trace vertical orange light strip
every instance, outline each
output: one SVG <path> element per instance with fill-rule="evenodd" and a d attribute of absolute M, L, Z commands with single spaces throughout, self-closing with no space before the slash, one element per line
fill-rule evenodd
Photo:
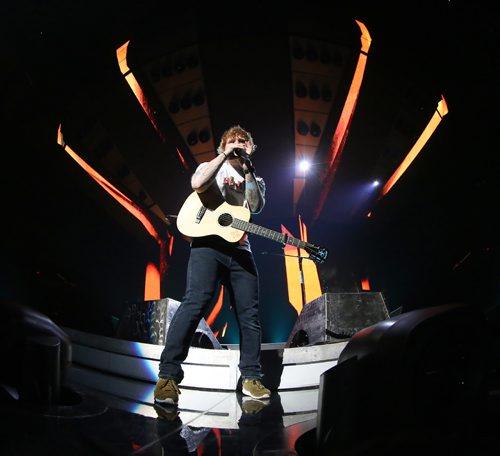
<path fill-rule="evenodd" d="M 323 184 L 318 203 L 313 215 L 313 223 L 317 220 L 320 215 L 331 187 L 336 171 L 338 167 L 350 126 L 357 101 L 366 66 L 367 57 L 371 43 L 371 36 L 362 22 L 355 20 L 361 31 L 361 49 L 357 64 L 348 94 L 338 123 L 330 144 L 329 151 L 329 161 L 322 178 Z"/>
<path fill-rule="evenodd" d="M 144 301 L 153 300 L 157 300 L 161 298 L 161 287 L 160 272 L 156 266 L 151 262 L 147 264 L 145 278 Z"/>
<path fill-rule="evenodd" d="M 371 290 L 370 283 L 368 278 L 363 278 L 361 281 L 361 286 L 363 291 L 369 291 Z"/>
<path fill-rule="evenodd" d="M 432 117 L 422 133 L 407 155 L 393 174 L 388 180 L 382 189 L 379 196 L 379 200 L 387 194 L 407 169 L 428 141 L 445 115 L 448 113 L 448 109 L 446 101 L 443 96 L 442 96 Z"/>
<path fill-rule="evenodd" d="M 300 280 L 300 273 L 299 264 L 297 258 L 297 248 L 291 245 L 285 244 L 284 249 L 285 268 L 286 272 L 288 294 L 289 302 L 296 311 L 299 315 L 303 307 L 302 290 Z M 281 224 L 281 229 L 282 233 L 292 236 L 290 232 Z"/>
<path fill-rule="evenodd" d="M 286 273 L 289 302 L 299 315 L 304 305 L 321 296 L 322 292 L 316 264 L 311 260 L 308 259 L 309 255 L 305 250 L 286 244 L 284 247 Z M 301 240 L 307 241 L 307 228 L 299 216 L 299 224 L 301 236 Z M 292 236 L 285 226 L 281 225 L 282 233 Z M 302 273 L 301 273 L 298 254 L 302 259 Z M 301 281 L 302 276 L 304 285 L 304 298 Z"/>
<path fill-rule="evenodd" d="M 305 302 L 306 304 L 319 297 L 322 295 L 322 291 L 321 287 L 316 262 L 307 259 L 302 261 L 302 269 L 305 287 Z M 301 217 L 299 215 L 299 221 L 301 240 L 308 242 L 308 235 L 307 226 L 302 221 Z M 300 255 L 304 258 L 309 258 L 309 254 L 304 250 L 300 248 Z"/>

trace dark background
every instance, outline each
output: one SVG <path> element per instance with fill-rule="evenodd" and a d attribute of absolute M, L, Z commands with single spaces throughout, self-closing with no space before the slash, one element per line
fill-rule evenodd
<path fill-rule="evenodd" d="M 116 49 L 129 39 L 131 64 L 145 62 L 166 42 L 173 49 L 182 43 L 186 30 L 195 29 L 201 52 L 213 131 L 216 141 L 225 129 L 237 122 L 251 131 L 258 146 L 255 159 L 256 172 L 267 180 L 267 208 L 254 220 L 257 224 L 280 231 L 281 223 L 298 236 L 297 214 L 292 212 L 292 182 L 294 170 L 293 114 L 288 35 L 338 42 L 359 50 L 359 30 L 353 20 L 361 20 L 371 33 L 372 43 L 360 95 L 340 165 L 321 217 L 313 224 L 311 216 L 320 189 L 317 178 L 309 180 L 298 210 L 308 228 L 310 240 L 330 249 L 329 260 L 318 267 L 324 291 L 357 291 L 361 277 L 369 277 L 373 291 L 382 291 L 390 311 L 401 307 L 403 311 L 450 302 L 465 302 L 481 308 L 490 320 L 497 321 L 499 299 L 497 126 L 498 80 L 498 18 L 492 6 L 459 1 L 410 2 L 330 2 L 328 8 L 314 1 L 280 8 L 264 1 L 244 5 L 185 2 L 175 6 L 160 1 L 20 1 L 2 5 L 2 127 L 3 228 L 0 263 L 0 299 L 25 302 L 46 313 L 58 323 L 109 335 L 128 303 L 143 300 L 145 263 L 157 258 L 157 247 L 138 222 L 91 180 L 56 142 L 58 124 L 65 125 L 67 143 L 78 145 L 78 132 L 89 118 L 98 118 L 165 214 L 175 214 L 188 193 L 190 174 L 179 163 L 174 147 L 182 147 L 182 140 L 166 121 L 167 141 L 162 143 L 126 83 L 116 64 Z M 263 342 L 285 341 L 297 316 L 289 304 L 280 246 L 266 239 L 251 237 L 261 277 Z M 385 182 L 412 146 L 434 112 L 441 96 L 445 97 L 450 110 L 413 164 L 386 197 L 376 203 L 373 195 L 361 193 L 375 177 Z M 181 300 L 189 245 L 177 237 L 166 281 L 166 296 Z M 216 321 L 216 330 L 229 320 L 226 343 L 237 342 L 237 329 L 232 311 L 226 307 Z M 317 156 L 325 158 L 336 117 L 332 115 Z M 312 171 L 320 175 L 321 160 Z M 364 217 L 372 209 L 373 218 Z"/>

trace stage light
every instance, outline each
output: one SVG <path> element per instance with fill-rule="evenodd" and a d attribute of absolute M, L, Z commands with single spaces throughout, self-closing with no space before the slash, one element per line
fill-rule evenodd
<path fill-rule="evenodd" d="M 320 93 L 319 87 L 313 82 L 309 84 L 309 97 L 313 100 L 317 100 L 319 99 L 321 94 Z"/>
<path fill-rule="evenodd" d="M 199 134 L 198 136 L 201 143 L 205 143 L 210 140 L 211 136 L 209 130 L 206 128 L 204 128 Z"/>
<path fill-rule="evenodd" d="M 311 168 L 311 163 L 307 159 L 303 159 L 299 162 L 298 166 L 301 171 L 305 173 Z"/>
<path fill-rule="evenodd" d="M 205 101 L 205 99 L 203 91 L 200 89 L 201 90 L 197 91 L 192 100 L 194 105 L 199 106 L 203 105 Z"/>
<path fill-rule="evenodd" d="M 191 94 L 189 91 L 185 93 L 180 102 L 182 109 L 186 110 L 191 108 L 192 104 Z"/>
<path fill-rule="evenodd" d="M 166 60 L 163 67 L 161 71 L 161 75 L 165 78 L 167 78 L 171 76 L 173 72 L 172 69 L 171 62 L 167 60 Z"/>
<path fill-rule="evenodd" d="M 317 123 L 313 121 L 311 124 L 310 128 L 310 132 L 313 137 L 320 137 L 321 133 L 321 128 Z"/>
<path fill-rule="evenodd" d="M 306 53 L 306 57 L 308 61 L 313 62 L 317 61 L 319 57 L 318 52 L 314 45 L 311 43 L 307 43 Z"/>
<path fill-rule="evenodd" d="M 294 40 L 293 45 L 293 51 L 292 49 L 293 56 L 295 59 L 300 60 L 304 58 L 305 54 L 304 50 L 301 44 L 298 42 Z"/>
<path fill-rule="evenodd" d="M 174 68 L 175 72 L 179 73 L 183 71 L 184 71 L 185 67 L 186 67 L 186 63 L 183 55 L 178 55 L 175 59 L 174 64 Z"/>
<path fill-rule="evenodd" d="M 187 61 L 187 65 L 190 69 L 194 68 L 198 66 L 199 62 L 198 56 L 194 53 L 192 53 L 188 56 Z"/>
<path fill-rule="evenodd" d="M 375 180 L 372 182 L 372 186 L 374 187 L 378 187 L 380 184 L 381 183 L 377 180 Z"/>
<path fill-rule="evenodd" d="M 303 98 L 307 96 L 307 89 L 303 82 L 301 81 L 297 81 L 295 88 L 295 95 L 300 98 Z"/>
<path fill-rule="evenodd" d="M 191 146 L 193 146 L 197 144 L 198 142 L 198 137 L 196 132 L 194 131 L 192 131 L 188 134 L 187 139 L 187 143 Z"/>
<path fill-rule="evenodd" d="M 322 100 L 326 102 L 331 102 L 333 99 L 333 95 L 331 89 L 326 85 L 324 85 L 322 89 Z"/>
<path fill-rule="evenodd" d="M 297 124 L 297 130 L 300 136 L 306 136 L 309 132 L 309 128 L 307 124 L 304 121 L 300 120 L 299 120 Z"/>
<path fill-rule="evenodd" d="M 175 114 L 179 112 L 180 108 L 178 99 L 175 95 L 171 100 L 168 106 L 168 110 L 171 114 Z"/>
<path fill-rule="evenodd" d="M 325 65 L 329 64 L 331 61 L 331 57 L 328 48 L 323 45 L 320 49 L 320 62 Z"/>

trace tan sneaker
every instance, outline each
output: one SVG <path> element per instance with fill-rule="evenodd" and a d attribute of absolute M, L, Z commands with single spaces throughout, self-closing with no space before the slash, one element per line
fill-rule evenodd
<path fill-rule="evenodd" d="M 242 383 L 242 391 L 244 395 L 250 396 L 255 399 L 264 399 L 270 397 L 271 391 L 264 386 L 259 379 L 244 379 Z"/>
<path fill-rule="evenodd" d="M 255 399 L 251 397 L 244 396 L 241 401 L 241 408 L 244 414 L 251 415 L 255 415 L 259 413 L 264 408 L 269 405 L 270 401 L 269 399 Z"/>
<path fill-rule="evenodd" d="M 178 403 L 179 395 L 181 393 L 175 380 L 168 378 L 159 378 L 156 384 L 154 392 L 154 400 L 159 403 L 176 404 Z"/>
<path fill-rule="evenodd" d="M 158 403 L 154 403 L 153 406 L 156 412 L 159 419 L 171 422 L 175 421 L 179 415 L 179 411 L 177 405 L 162 404 Z"/>

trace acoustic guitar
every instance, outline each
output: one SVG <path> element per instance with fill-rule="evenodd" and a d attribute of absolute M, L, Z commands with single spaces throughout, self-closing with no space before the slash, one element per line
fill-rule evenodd
<path fill-rule="evenodd" d="M 251 214 L 248 208 L 234 205 L 224 202 L 213 208 L 209 208 L 204 205 L 197 192 L 192 192 L 182 206 L 177 217 L 177 227 L 182 234 L 188 237 L 193 238 L 211 235 L 217 235 L 231 243 L 239 242 L 247 232 L 281 243 L 294 246 L 304 250 L 309 254 L 309 258 L 318 263 L 323 263 L 328 255 L 327 249 L 301 240 L 285 234 L 249 222 Z"/>

